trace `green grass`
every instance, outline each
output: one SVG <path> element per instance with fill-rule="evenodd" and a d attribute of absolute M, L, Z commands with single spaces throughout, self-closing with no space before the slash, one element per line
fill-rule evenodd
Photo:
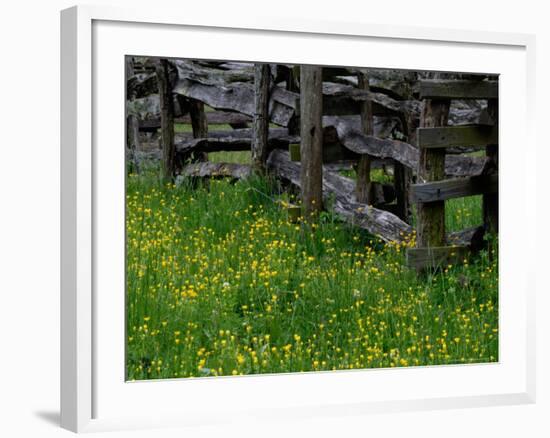
<path fill-rule="evenodd" d="M 127 178 L 127 376 L 130 380 L 246 374 L 483 362 L 498 360 L 498 254 L 484 252 L 464 265 L 443 267 L 439 272 L 420 276 L 404 266 L 405 245 L 384 245 L 362 230 L 351 228 L 329 212 L 323 213 L 317 227 L 290 222 L 278 199 L 288 199 L 273 182 L 258 179 L 231 184 L 226 181 L 211 181 L 209 185 L 187 186 L 160 185 L 155 172 Z M 453 226 L 463 225 L 479 214 L 478 199 L 450 203 L 447 220 Z"/>
<path fill-rule="evenodd" d="M 213 152 L 208 154 L 208 160 L 214 162 L 226 162 L 242 164 L 251 164 L 251 151 L 246 151 L 230 152 L 222 151 L 220 152 Z"/>

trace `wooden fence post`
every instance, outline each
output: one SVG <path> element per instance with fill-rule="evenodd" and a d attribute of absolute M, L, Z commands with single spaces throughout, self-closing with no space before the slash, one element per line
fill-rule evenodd
<path fill-rule="evenodd" d="M 413 179 L 412 169 L 395 160 L 394 161 L 394 186 L 396 194 L 396 215 L 404 221 L 410 224 L 412 217 L 410 194 L 411 186 Z M 418 124 L 413 116 L 410 112 L 406 112 L 400 119 L 403 130 L 406 135 L 406 142 L 412 145 L 416 145 L 416 129 Z M 412 94 L 408 97 L 412 99 Z"/>
<path fill-rule="evenodd" d="M 498 191 L 497 193 L 487 194 L 483 195 L 483 216 L 484 224 L 487 230 L 492 233 L 498 233 Z M 491 144 L 486 147 L 486 156 L 492 161 L 491 172 L 496 173 L 498 172 L 498 144 Z M 490 119 L 498 129 L 498 99 L 489 99 L 487 111 Z"/>
<path fill-rule="evenodd" d="M 371 180 L 370 176 L 371 168 L 371 157 L 365 154 L 360 156 L 357 166 L 356 197 L 358 203 L 372 204 L 371 195 Z M 372 102 L 370 98 L 365 100 L 361 104 L 361 126 L 363 134 L 368 135 L 373 135 L 374 131 L 374 124 L 372 106 Z M 358 82 L 358 88 L 361 90 L 370 91 L 368 74 L 361 72 L 359 72 L 357 76 Z"/>
<path fill-rule="evenodd" d="M 139 121 L 136 115 L 132 114 L 128 114 L 127 119 L 127 147 L 131 150 L 136 151 L 140 150 L 139 127 Z"/>
<path fill-rule="evenodd" d="M 301 160 L 300 177 L 302 201 L 304 210 L 304 216 L 308 219 L 312 216 L 316 216 L 322 208 L 322 148 L 323 140 L 322 117 L 322 68 L 314 66 L 301 66 L 300 73 L 300 97 L 301 143 L 300 154 Z"/>
<path fill-rule="evenodd" d="M 254 99 L 255 107 L 253 121 L 252 150 L 252 161 L 256 170 L 260 172 L 265 172 L 268 148 L 269 110 L 269 99 L 270 69 L 269 64 L 255 64 L 254 71 Z"/>
<path fill-rule="evenodd" d="M 445 214 L 444 201 L 433 201 L 435 202 L 423 203 L 417 203 L 417 248 L 445 246 Z M 423 183 L 441 180 L 445 178 L 445 149 L 438 149 L 424 148 L 420 147 L 420 152 L 418 174 L 418 183 Z M 426 99 L 423 103 L 420 126 L 423 127 L 431 127 L 446 126 L 448 121 L 450 102 L 449 100 Z"/>
<path fill-rule="evenodd" d="M 293 66 L 288 68 L 288 72 L 286 80 L 286 89 L 292 92 L 299 93 L 299 84 L 298 86 L 299 79 L 299 75 L 300 71 L 299 66 Z M 300 112 L 296 111 L 289 121 L 288 129 L 290 135 L 300 135 L 300 120 L 299 113 Z"/>
<path fill-rule="evenodd" d="M 204 103 L 198 100 L 194 99 L 189 99 L 188 103 L 191 123 L 194 138 L 207 138 L 208 134 L 208 123 L 204 109 Z M 208 157 L 206 152 L 200 152 L 193 157 L 195 161 L 207 161 Z"/>
<path fill-rule="evenodd" d="M 169 74 L 169 67 L 167 59 L 158 59 L 155 64 L 159 93 L 160 111 L 162 162 L 162 170 L 163 178 L 170 181 L 175 177 L 176 169 L 176 154 L 174 142 L 174 110 L 172 90 Z"/>
<path fill-rule="evenodd" d="M 408 223 L 411 223 L 411 216 L 410 201 L 409 197 L 412 178 L 412 170 L 396 160 L 394 160 L 394 186 L 396 194 L 396 214 L 399 218 Z"/>

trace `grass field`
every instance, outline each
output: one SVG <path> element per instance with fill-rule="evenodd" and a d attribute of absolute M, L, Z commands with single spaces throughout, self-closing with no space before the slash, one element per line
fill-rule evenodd
<path fill-rule="evenodd" d="M 155 172 L 129 176 L 127 182 L 127 376 L 129 380 L 325 370 L 498 361 L 498 256 L 494 248 L 459 266 L 447 266 L 437 273 L 419 276 L 404 266 L 405 245 L 384 245 L 363 231 L 344 224 L 329 212 L 323 213 L 318 225 L 313 227 L 290 222 L 279 201 L 289 200 L 272 181 L 257 179 L 230 184 L 226 181 L 213 181 L 207 186 L 192 187 L 160 184 Z M 481 223 L 480 198 L 472 197 L 447 203 L 447 225 L 452 231 Z M 246 162 L 248 155 L 230 155 L 232 161 Z M 218 161 L 228 158 L 210 153 L 210 159 Z"/>

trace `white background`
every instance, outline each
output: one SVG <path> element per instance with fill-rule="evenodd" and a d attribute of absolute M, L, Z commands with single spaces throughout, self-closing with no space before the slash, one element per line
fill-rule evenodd
<path fill-rule="evenodd" d="M 0 288 L 2 303 L 0 310 L 0 433 L 6 437 L 70 435 L 57 428 L 59 394 L 59 108 L 59 9 L 73 5 L 70 1 L 52 0 L 47 2 L 29 1 L 4 5 L 0 19 L 2 67 L 0 71 L 0 117 L 2 154 L 0 158 Z M 549 326 L 547 314 L 549 309 L 548 282 L 545 278 L 548 238 L 543 232 L 548 209 L 548 188 L 546 163 L 550 156 L 543 138 L 546 130 L 540 129 L 538 159 L 532 164 L 539 177 L 539 275 L 537 304 L 538 312 L 538 401 L 537 405 L 352 417 L 316 419 L 258 426 L 252 423 L 220 427 L 215 426 L 183 431 L 190 435 L 217 436 L 344 436 L 348 435 L 421 436 L 547 436 L 550 432 Z M 549 99 L 548 84 L 542 78 L 550 78 L 550 31 L 542 2 L 524 0 L 515 8 L 500 1 L 395 1 L 390 2 L 312 1 L 304 2 L 277 0 L 274 15 L 294 14 L 301 18 L 368 22 L 513 32 L 537 33 L 538 125 L 547 126 L 545 99 Z M 266 14 L 269 2 L 219 1 L 202 2 L 206 15 L 211 9 L 226 10 L 228 19 L 234 14 Z M 166 430 L 154 433 L 150 431 L 111 433 L 107 436 L 182 436 L 182 431 Z M 153 2 L 133 0 L 96 3 L 150 6 Z M 154 6 L 190 7 L 183 2 L 155 0 Z"/>

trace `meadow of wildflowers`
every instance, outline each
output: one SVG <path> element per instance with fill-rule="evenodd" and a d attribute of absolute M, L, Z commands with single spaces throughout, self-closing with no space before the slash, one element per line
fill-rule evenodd
<path fill-rule="evenodd" d="M 340 221 L 330 211 L 322 214 L 318 224 L 309 225 L 290 221 L 282 204 L 290 199 L 275 182 L 259 178 L 233 183 L 221 180 L 202 184 L 163 184 L 151 172 L 128 176 L 126 206 L 127 253 L 127 378 L 131 380 L 332 370 L 489 362 L 498 360 L 498 259 L 496 239 L 490 242 L 489 249 L 460 265 L 443 267 L 437 272 L 419 276 L 404 265 L 405 246 L 414 244 L 414 235 L 408 244 L 384 244 L 366 233 Z M 461 229 L 481 222 L 479 197 L 447 202 L 447 225 L 449 229 Z"/>

